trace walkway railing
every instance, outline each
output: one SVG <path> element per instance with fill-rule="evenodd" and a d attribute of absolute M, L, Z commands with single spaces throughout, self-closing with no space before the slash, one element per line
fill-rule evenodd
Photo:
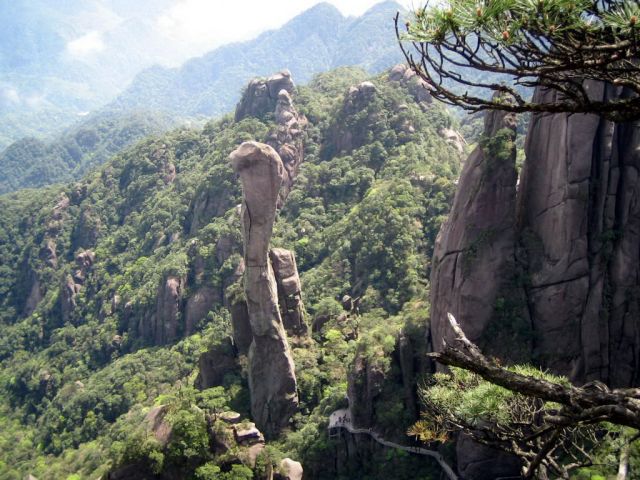
<path fill-rule="evenodd" d="M 379 434 L 370 429 L 359 428 L 353 427 L 350 409 L 342 409 L 334 412 L 330 415 L 329 424 L 330 435 L 332 430 L 342 428 L 353 434 L 364 434 L 368 435 L 378 443 L 388 447 L 405 451 L 409 453 L 428 456 L 436 460 L 444 472 L 450 480 L 458 480 L 458 477 L 440 453 L 436 451 L 418 447 L 413 447 L 402 445 L 386 440 Z"/>

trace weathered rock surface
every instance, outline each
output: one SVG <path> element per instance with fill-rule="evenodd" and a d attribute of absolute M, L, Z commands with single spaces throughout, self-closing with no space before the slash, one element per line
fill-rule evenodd
<path fill-rule="evenodd" d="M 472 480 L 494 480 L 501 477 L 512 478 L 519 478 L 520 467 L 520 463 L 517 458 L 500 451 L 489 448 L 473 441 L 468 437 L 460 434 L 456 446 L 458 452 L 457 459 L 457 468 L 459 473 L 462 478 Z"/>
<path fill-rule="evenodd" d="M 599 379 L 613 387 L 639 385 L 640 343 L 639 301 L 640 273 L 640 132 L 639 123 L 615 124 L 593 115 L 532 115 L 526 142 L 526 160 L 518 187 L 511 153 L 507 156 L 490 154 L 501 141 L 499 126 L 510 116 L 494 112 L 488 116 L 485 131 L 492 139 L 472 154 L 464 168 L 449 220 L 443 225 L 436 245 L 432 278 L 432 306 L 431 333 L 434 349 L 441 348 L 443 338 L 451 338 L 446 322 L 446 312 L 454 314 L 469 337 L 491 353 L 511 361 L 531 361 L 580 383 Z M 471 459 L 471 450 L 476 450 L 465 478 L 476 478 L 490 457 L 496 466 L 495 456 L 463 444 L 458 449 L 460 459 Z M 625 94 L 618 89 L 595 83 L 584 83 L 593 99 L 603 101 Z M 495 343 L 495 332 L 521 331 L 526 326 L 526 335 Z M 555 93 L 537 90 L 535 102 L 555 102 Z"/>
<path fill-rule="evenodd" d="M 400 82 L 407 88 L 414 98 L 416 102 L 420 104 L 425 110 L 433 100 L 430 92 L 432 87 L 425 81 L 416 75 L 414 71 L 405 64 L 398 64 L 389 72 L 389 80 Z"/>
<path fill-rule="evenodd" d="M 248 354 L 253 338 L 247 303 L 244 297 L 234 300 L 230 307 L 231 319 L 234 342 L 239 354 L 244 355 Z"/>
<path fill-rule="evenodd" d="M 95 262 L 95 253 L 90 250 L 79 252 L 75 259 L 76 267 L 72 275 L 67 275 L 62 283 L 61 287 L 60 296 L 61 310 L 63 321 L 66 322 L 70 320 L 73 310 L 77 307 L 76 296 L 81 290 L 92 267 Z"/>
<path fill-rule="evenodd" d="M 304 309 L 301 296 L 301 284 L 297 268 L 294 252 L 279 248 L 275 248 L 270 250 L 270 257 L 277 285 L 280 311 L 285 329 L 290 334 L 300 336 L 308 334 L 308 328 L 304 318 Z"/>
<path fill-rule="evenodd" d="M 385 380 L 385 372 L 377 365 L 372 363 L 360 352 L 358 352 L 348 375 L 348 396 L 350 401 L 353 424 L 359 428 L 364 428 L 373 427 L 375 420 L 375 401 L 382 392 Z"/>
<path fill-rule="evenodd" d="M 277 287 L 268 253 L 280 187 L 284 176 L 284 168 L 277 152 L 270 146 L 253 142 L 245 142 L 230 155 L 231 165 L 241 178 L 243 189 L 242 223 L 245 270 L 244 285 L 250 324 L 253 337 L 249 352 L 249 381 L 252 416 L 260 428 L 269 436 L 277 434 L 288 422 L 298 405 L 295 371 L 278 306 Z"/>
<path fill-rule="evenodd" d="M 640 324 L 638 320 L 640 309 L 640 184 L 638 177 L 640 166 L 640 123 L 615 124 L 592 115 L 549 115 L 532 117 L 526 144 L 527 161 L 522 175 L 519 203 L 519 228 L 526 253 L 530 285 L 528 295 L 536 342 L 535 355 L 539 362 L 557 372 L 569 375 L 578 382 L 600 380 L 612 386 L 637 386 L 640 382 Z M 604 101 L 622 94 L 619 89 L 589 82 L 586 86 L 593 98 Z M 554 101 L 554 94 L 547 92 L 536 92 L 537 101 Z"/>
<path fill-rule="evenodd" d="M 284 176 L 279 198 L 278 206 L 281 207 L 284 203 L 292 188 L 304 156 L 303 132 L 307 125 L 307 120 L 303 115 L 299 114 L 294 105 L 289 91 L 283 88 L 278 94 L 278 98 L 275 110 L 275 119 L 278 126 L 276 131 L 271 134 L 267 143 L 273 147 L 279 154 L 284 166 Z"/>
<path fill-rule="evenodd" d="M 371 114 L 356 125 L 347 125 L 342 119 L 350 117 L 367 110 L 370 103 L 376 98 L 378 91 L 376 87 L 372 82 L 366 81 L 356 86 L 352 86 L 345 97 L 342 109 L 339 115 L 341 120 L 336 123 L 330 133 L 329 143 L 334 146 L 336 151 L 350 151 L 363 145 L 366 141 L 367 135 L 379 119 L 376 114 Z"/>
<path fill-rule="evenodd" d="M 245 91 L 236 109 L 235 116 L 235 121 L 240 121 L 245 118 L 250 117 L 254 117 L 261 118 L 270 113 L 274 112 L 278 99 L 279 94 L 283 89 L 290 94 L 294 92 L 295 86 L 291 77 L 291 73 L 287 70 L 283 71 L 266 79 L 255 79 L 250 82 Z"/>
<path fill-rule="evenodd" d="M 495 137 L 500 133 L 505 134 L 492 146 L 478 146 L 467 160 L 462 172 L 453 205 L 447 221 L 443 224 L 437 238 L 434 251 L 431 281 L 431 335 L 434 348 L 439 351 L 444 339 L 453 340 L 445 320 L 448 311 L 454 314 L 470 340 L 482 344 L 482 336 L 494 316 L 495 305 L 505 282 L 509 280 L 515 261 L 516 187 L 517 175 L 515 166 L 516 152 L 514 140 L 516 123 L 514 115 L 491 111 L 485 118 L 484 134 L 488 137 Z"/>
<path fill-rule="evenodd" d="M 302 480 L 303 476 L 303 468 L 301 463 L 293 460 L 289 458 L 284 458 L 281 462 L 280 467 L 281 473 L 279 476 L 280 479 L 285 480 Z"/>
<path fill-rule="evenodd" d="M 267 115 L 272 114 L 277 125 L 276 129 L 270 133 L 266 143 L 275 149 L 279 155 L 284 167 L 284 176 L 279 195 L 278 208 L 283 206 L 298 174 L 299 169 L 304 157 L 304 131 L 308 123 L 306 117 L 298 112 L 294 105 L 292 98 L 295 88 L 291 75 L 287 69 L 266 79 L 256 79 L 250 82 L 236 110 L 235 120 L 239 121 L 248 117 L 263 118 Z"/>
<path fill-rule="evenodd" d="M 237 425 L 233 427 L 234 433 L 235 438 L 237 443 L 242 444 L 252 444 L 260 442 L 265 442 L 262 433 L 256 427 L 254 423 L 248 423 L 244 424 Z"/>
<path fill-rule="evenodd" d="M 181 306 L 184 284 L 184 279 L 174 276 L 168 276 L 165 280 L 159 287 L 157 294 L 156 309 L 153 319 L 153 337 L 156 345 L 160 345 L 174 341 L 178 338 Z"/>
<path fill-rule="evenodd" d="M 463 136 L 458 132 L 452 129 L 448 128 L 444 128 L 439 131 L 439 135 L 449 144 L 455 148 L 460 154 L 464 153 L 467 143 Z"/>

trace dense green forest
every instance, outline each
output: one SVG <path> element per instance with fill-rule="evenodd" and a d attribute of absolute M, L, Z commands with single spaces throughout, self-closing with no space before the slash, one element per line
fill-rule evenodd
<path fill-rule="evenodd" d="M 28 137 L 13 143 L 0 153 L 0 194 L 24 188 L 34 188 L 77 179 L 94 167 L 101 164 L 110 157 L 142 138 L 168 130 L 175 123 L 168 116 L 157 113 L 134 112 L 125 114 L 96 114 L 74 126 L 54 141 L 47 142 L 34 137 Z"/>
<path fill-rule="evenodd" d="M 212 448 L 209 430 L 221 429 L 215 420 L 222 410 L 235 410 L 248 419 L 248 394 L 242 357 L 215 388 L 197 390 L 200 355 L 223 351 L 231 329 L 225 299 L 234 294 L 233 274 L 241 257 L 239 217 L 240 185 L 228 162 L 228 154 L 244 140 L 265 141 L 274 127 L 272 115 L 235 122 L 229 116 L 210 122 L 201 130 L 180 129 L 147 139 L 117 155 L 78 182 L 36 190 L 26 190 L 0 196 L 0 410 L 0 478 L 19 479 L 30 473 L 39 478 L 96 478 L 119 465 L 136 464 L 163 478 L 249 478 L 242 447 Z M 295 250 L 301 278 L 308 324 L 314 326 L 312 340 L 292 347 L 297 368 L 301 408 L 289 431 L 276 441 L 270 441 L 253 468 L 257 474 L 286 455 L 299 461 L 313 478 L 352 478 L 356 471 L 374 478 L 432 478 L 437 469 L 428 459 L 387 452 L 364 463 L 347 457 L 339 469 L 325 465 L 339 445 L 326 434 L 328 413 L 344 405 L 348 381 L 358 384 L 358 365 L 379 374 L 379 390 L 371 399 L 373 420 L 383 434 L 407 443 L 406 430 L 416 419 L 416 412 L 406 408 L 397 357 L 397 335 L 422 341 L 427 314 L 429 262 L 438 229 L 449 208 L 462 162 L 460 153 L 439 136 L 440 129 L 453 127 L 454 119 L 440 106 L 417 102 L 403 81 L 390 81 L 388 72 L 372 79 L 376 93 L 356 110 L 345 107 L 350 87 L 368 79 L 362 70 L 346 68 L 318 76 L 294 96 L 295 107 L 310 120 L 305 133 L 305 159 L 294 187 L 276 222 L 273 244 Z M 154 407 L 162 406 L 173 431 L 168 445 L 161 445 L 142 421 Z M 357 314 L 345 312 L 340 302 L 344 294 L 361 300 Z M 179 283 L 177 307 L 166 298 L 170 278 Z M 158 334 L 157 324 L 169 321 L 177 323 L 173 335 Z"/>

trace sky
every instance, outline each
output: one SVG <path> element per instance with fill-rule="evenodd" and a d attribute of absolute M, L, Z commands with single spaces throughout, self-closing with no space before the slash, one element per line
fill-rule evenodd
<path fill-rule="evenodd" d="M 203 54 L 219 46 L 230 42 L 248 40 L 267 30 L 277 28 L 304 11 L 321 2 L 320 0 L 173 0 L 168 7 L 152 20 L 159 34 L 172 44 L 180 52 L 179 58 L 168 58 L 165 63 L 179 63 L 187 58 Z M 67 47 L 69 53 L 78 57 L 84 57 L 105 49 L 102 39 L 103 32 L 90 30 L 70 41 Z M 336 7 L 345 15 L 358 16 L 382 0 L 327 0 Z M 397 0 L 400 4 L 410 7 L 416 0 Z"/>

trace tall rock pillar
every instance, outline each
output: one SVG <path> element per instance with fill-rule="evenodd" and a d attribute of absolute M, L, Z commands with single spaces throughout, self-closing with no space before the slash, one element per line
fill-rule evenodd
<path fill-rule="evenodd" d="M 510 287 L 515 266 L 516 208 L 516 185 L 517 181 L 515 135 L 516 120 L 514 115 L 501 112 L 486 113 L 484 135 L 480 145 L 471 153 L 464 166 L 450 215 L 441 228 L 436 241 L 431 279 L 431 332 L 433 350 L 441 350 L 443 340 L 453 341 L 453 333 L 447 323 L 447 313 L 452 313 L 461 324 L 469 339 L 492 351 L 491 341 L 485 334 L 493 322 L 500 322 L 505 304 L 520 296 L 517 292 L 510 292 L 507 296 L 503 290 Z"/>
<path fill-rule="evenodd" d="M 249 381 L 252 415 L 259 428 L 269 436 L 275 435 L 286 425 L 297 408 L 298 402 L 295 371 L 280 313 L 278 302 L 278 289 L 269 257 L 269 247 L 280 188 L 284 177 L 283 163 L 276 151 L 270 146 L 254 142 L 245 142 L 229 156 L 235 172 L 239 174 L 243 188 L 242 223 L 245 270 L 244 277 L 244 287 L 253 339 L 249 351 Z"/>

